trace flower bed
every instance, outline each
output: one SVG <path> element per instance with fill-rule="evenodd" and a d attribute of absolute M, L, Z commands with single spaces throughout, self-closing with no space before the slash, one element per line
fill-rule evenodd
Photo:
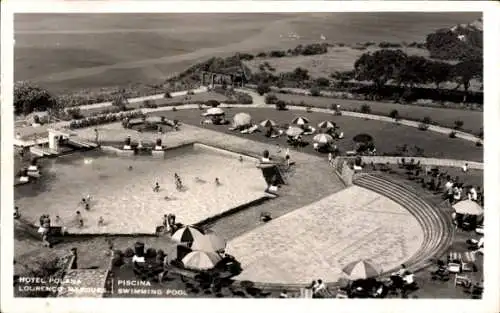
<path fill-rule="evenodd" d="M 115 122 L 121 120 L 125 118 L 134 118 L 138 117 L 143 116 L 143 112 L 140 110 L 135 111 L 102 114 L 82 119 L 74 120 L 70 122 L 70 128 L 73 129 L 83 128 L 91 126 L 98 125 Z"/>

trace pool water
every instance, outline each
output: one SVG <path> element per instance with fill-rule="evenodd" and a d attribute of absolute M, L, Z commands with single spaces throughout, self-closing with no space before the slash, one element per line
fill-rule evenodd
<path fill-rule="evenodd" d="M 50 214 L 53 226 L 64 226 L 72 233 L 111 233 L 115 234 L 146 233 L 153 233 L 156 227 L 162 223 L 162 215 L 170 213 L 175 214 L 179 223 L 193 224 L 264 196 L 266 185 L 260 170 L 256 168 L 256 161 L 246 157 L 242 163 L 238 155 L 227 152 L 220 153 L 211 148 L 200 145 L 190 145 L 167 151 L 164 160 L 148 156 L 119 157 L 97 152 L 78 153 L 53 159 L 47 159 L 40 162 L 43 177 L 37 182 L 15 188 L 15 202 L 24 218 L 36 224 L 41 214 Z M 89 212 L 84 209 L 80 202 L 87 194 L 91 195 L 91 204 Z M 179 175 L 185 187 L 182 191 L 176 190 L 174 176 L 175 172 Z M 76 215 L 77 209 L 83 214 L 84 227 L 78 226 Z M 153 188 L 157 181 L 160 186 L 160 192 L 154 192 Z M 97 225 L 100 217 L 104 219 L 104 225 Z M 220 186 L 215 184 L 215 178 L 219 178 Z M 60 216 L 60 221 L 56 221 L 56 215 Z"/>

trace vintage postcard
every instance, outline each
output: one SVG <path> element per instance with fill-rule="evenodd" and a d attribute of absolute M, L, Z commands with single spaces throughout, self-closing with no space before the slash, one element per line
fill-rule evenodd
<path fill-rule="evenodd" d="M 2 312 L 88 312 L 131 311 L 147 307 L 232 312 L 269 309 L 398 312 L 432 310 L 443 312 L 498 312 L 498 150 L 495 140 L 498 122 L 498 5 L 484 2 L 435 3 L 369 2 L 200 2 L 23 2 L 2 4 Z M 275 299 L 267 303 L 250 299 Z"/>

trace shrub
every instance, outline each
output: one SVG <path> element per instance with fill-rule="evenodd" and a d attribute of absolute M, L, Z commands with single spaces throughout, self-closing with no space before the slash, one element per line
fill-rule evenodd
<path fill-rule="evenodd" d="M 157 254 L 157 251 L 153 248 L 148 248 L 146 251 L 146 257 L 149 258 L 155 258 Z"/>
<path fill-rule="evenodd" d="M 263 58 L 267 56 L 268 55 L 264 52 L 261 52 L 257 54 L 256 57 Z"/>
<path fill-rule="evenodd" d="M 319 87 L 329 87 L 330 85 L 330 80 L 324 77 L 320 77 L 315 80 L 316 85 Z"/>
<path fill-rule="evenodd" d="M 206 101 L 206 105 L 211 107 L 214 108 L 219 106 L 220 104 L 220 102 L 216 100 L 212 99 Z"/>
<path fill-rule="evenodd" d="M 270 94 L 266 95 L 265 99 L 265 103 L 268 104 L 276 104 L 278 101 L 278 99 L 276 95 L 274 94 Z"/>
<path fill-rule="evenodd" d="M 398 110 L 393 110 L 389 113 L 389 117 L 393 118 L 394 119 L 399 119 L 399 114 Z"/>
<path fill-rule="evenodd" d="M 172 111 L 175 112 L 179 110 L 174 106 L 173 108 L 172 106 Z"/>
<path fill-rule="evenodd" d="M 116 267 L 119 267 L 123 265 L 124 263 L 123 256 L 121 255 L 117 255 L 115 254 L 112 260 L 112 265 Z"/>
<path fill-rule="evenodd" d="M 360 108 L 360 112 L 363 113 L 367 114 L 371 113 L 371 107 L 369 105 L 365 104 L 363 104 Z"/>
<path fill-rule="evenodd" d="M 124 252 L 124 254 L 123 255 L 128 258 L 133 257 L 135 253 L 133 249 L 131 248 L 127 248 Z"/>
<path fill-rule="evenodd" d="M 311 96 L 317 97 L 321 95 L 321 93 L 319 89 L 320 88 L 314 87 L 310 89 L 310 92 Z"/>
<path fill-rule="evenodd" d="M 286 102 L 282 100 L 278 100 L 280 101 L 277 101 L 275 105 L 277 110 L 286 110 L 287 108 Z"/>
<path fill-rule="evenodd" d="M 451 131 L 449 134 L 449 138 L 456 138 L 456 132 L 455 131 Z"/>
<path fill-rule="evenodd" d="M 237 102 L 241 104 L 251 104 L 253 103 L 253 99 L 249 94 L 242 92 L 235 92 L 236 102 Z"/>
<path fill-rule="evenodd" d="M 286 52 L 285 51 L 277 50 L 273 50 L 275 51 L 271 51 L 269 54 L 270 57 L 278 57 L 278 58 L 286 56 Z"/>
<path fill-rule="evenodd" d="M 426 124 L 431 124 L 432 122 L 431 118 L 427 116 L 423 118 L 422 122 Z"/>
<path fill-rule="evenodd" d="M 187 93 L 187 95 L 194 95 L 195 94 L 193 90 L 188 90 Z"/>
<path fill-rule="evenodd" d="M 462 128 L 464 124 L 465 123 L 461 120 L 455 120 L 454 123 L 454 128 L 458 130 Z"/>
<path fill-rule="evenodd" d="M 167 91 L 166 93 L 165 91 L 164 98 L 172 98 L 171 93 Z"/>
<path fill-rule="evenodd" d="M 477 140 L 475 145 L 478 147 L 482 147 L 483 145 L 482 141 L 478 140 L 478 142 Z"/>
<path fill-rule="evenodd" d="M 262 83 L 257 86 L 257 91 L 261 96 L 271 91 L 271 89 L 269 85 L 268 84 L 264 84 Z"/>
<path fill-rule="evenodd" d="M 426 123 L 423 122 L 418 125 L 418 129 L 424 131 L 428 129 L 429 127 L 430 126 Z"/>
<path fill-rule="evenodd" d="M 153 101 L 149 100 L 145 100 L 143 104 L 143 107 L 146 108 L 156 108 L 159 106 Z"/>
<path fill-rule="evenodd" d="M 83 114 L 82 116 L 80 108 L 76 107 L 75 108 L 71 108 L 67 110 L 68 115 L 73 119 L 79 119 L 83 118 Z"/>

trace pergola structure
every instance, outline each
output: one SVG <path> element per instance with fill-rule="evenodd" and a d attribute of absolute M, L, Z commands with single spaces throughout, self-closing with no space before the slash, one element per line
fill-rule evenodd
<path fill-rule="evenodd" d="M 248 79 L 246 74 L 244 70 L 241 66 L 235 66 L 215 71 L 201 71 L 201 85 L 204 86 L 208 85 L 212 87 L 216 85 L 221 85 L 225 84 L 234 87 L 242 87 Z"/>

